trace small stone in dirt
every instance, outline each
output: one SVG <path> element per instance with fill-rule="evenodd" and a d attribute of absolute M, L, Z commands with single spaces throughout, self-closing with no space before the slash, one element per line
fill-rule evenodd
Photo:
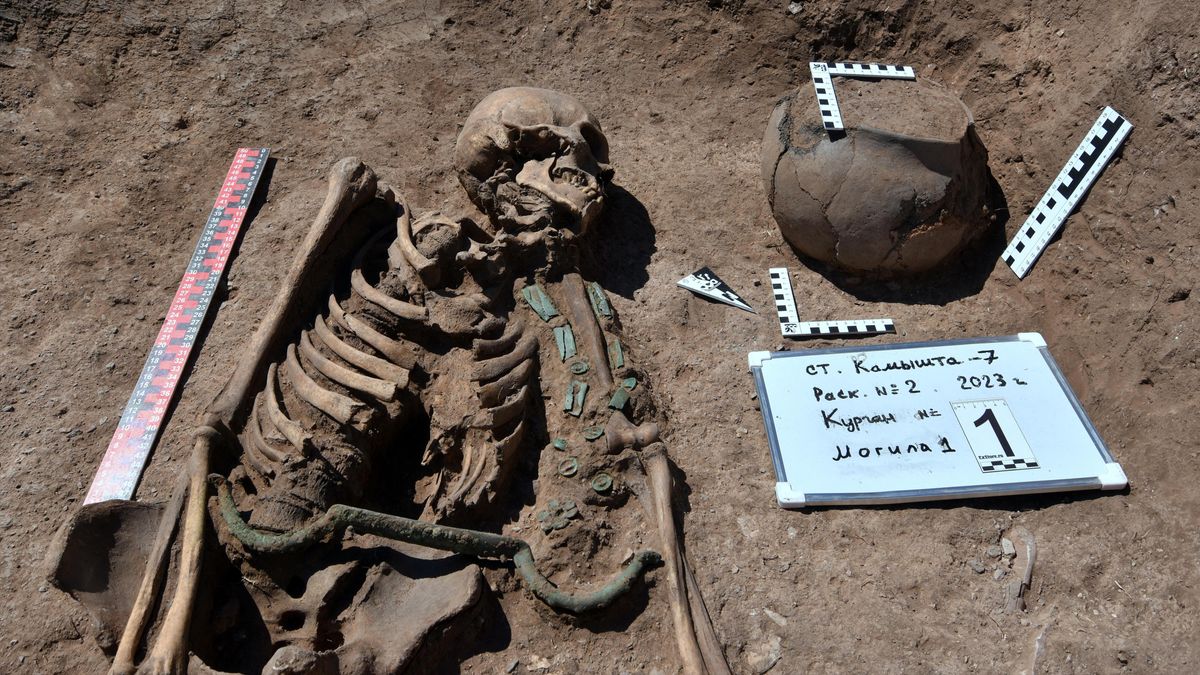
<path fill-rule="evenodd" d="M 772 636 L 765 642 L 746 650 L 746 660 L 752 672 L 760 675 L 769 671 L 778 663 L 781 657 L 781 639 L 777 636 Z"/>
<path fill-rule="evenodd" d="M 968 561 L 968 565 L 975 573 L 980 574 L 984 573 L 986 571 L 986 567 L 983 563 L 978 560 L 973 559 Z"/>
<path fill-rule="evenodd" d="M 788 15 L 795 15 L 802 11 L 803 5 L 801 2 L 790 2 L 787 8 Z"/>
<path fill-rule="evenodd" d="M 1005 576 L 1006 570 L 1002 568 L 998 568 L 993 572 L 993 577 L 995 580 L 999 580 Z"/>
<path fill-rule="evenodd" d="M 10 404 L 4 406 L 0 408 L 0 412 L 10 413 L 15 411 L 15 407 Z"/>
<path fill-rule="evenodd" d="M 999 558 L 1002 554 L 1002 550 L 1000 546 L 994 545 L 990 545 L 986 550 L 986 556 L 993 558 Z"/>
<path fill-rule="evenodd" d="M 504 671 L 508 673 L 512 673 L 516 668 L 519 663 L 519 659 L 513 659 L 508 665 Z"/>
<path fill-rule="evenodd" d="M 783 627 L 787 625 L 787 621 L 786 618 L 779 614 L 768 608 L 764 608 L 763 613 L 770 619 L 779 626 Z"/>
<path fill-rule="evenodd" d="M 1002 548 L 1004 556 L 1015 556 L 1016 552 L 1016 548 L 1012 541 L 1007 538 L 1002 538 L 1001 543 Z"/>

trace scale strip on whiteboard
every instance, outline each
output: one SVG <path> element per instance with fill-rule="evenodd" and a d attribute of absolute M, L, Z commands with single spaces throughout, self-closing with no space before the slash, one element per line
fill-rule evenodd
<path fill-rule="evenodd" d="M 229 257 L 269 154 L 268 148 L 241 148 L 237 152 L 219 192 L 212 210 L 133 391 L 86 496 L 84 504 L 116 499 L 130 499 L 160 430 L 168 408 Z"/>
<path fill-rule="evenodd" d="M 826 337 L 856 335 L 866 335 L 891 332 L 895 330 L 893 320 L 886 318 L 851 320 L 814 321 L 800 322 L 789 274 L 788 268 L 770 268 L 769 273 L 772 291 L 782 335 L 786 337 Z"/>
<path fill-rule="evenodd" d="M 1061 228 L 1067 218 L 1090 188 L 1132 129 L 1132 124 L 1112 108 L 1106 106 L 1087 134 L 1007 247 L 1002 257 L 1018 278 L 1024 278 L 1052 238 Z"/>

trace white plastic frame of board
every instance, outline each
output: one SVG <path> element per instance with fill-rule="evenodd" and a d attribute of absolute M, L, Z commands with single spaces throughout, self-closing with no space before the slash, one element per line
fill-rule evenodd
<path fill-rule="evenodd" d="M 776 493 L 779 504 L 787 508 L 827 505 L 868 505 L 1099 489 L 1118 490 L 1129 484 L 1124 472 L 1108 450 L 1050 354 L 1040 333 L 1024 333 L 1014 336 L 818 349 L 790 352 L 754 352 L 749 355 L 750 369 L 755 380 L 777 479 Z M 967 427 L 954 412 L 954 404 L 975 409 L 969 415 L 993 406 L 1002 419 L 1011 412 L 1022 421 L 1009 431 L 1016 454 L 1031 453 L 1029 457 L 1011 460 L 1015 470 L 985 471 L 984 466 L 996 455 L 975 449 L 968 439 Z M 854 435 L 829 426 L 823 414 L 835 407 L 834 421 L 859 410 L 842 408 L 859 404 L 836 394 L 876 386 L 875 379 L 893 389 L 892 383 L 906 389 L 908 380 L 934 388 L 907 400 L 890 392 L 876 398 L 879 414 L 895 413 L 905 424 L 863 422 Z M 914 354 L 956 355 L 963 362 L 944 371 L 898 368 L 858 382 L 844 374 L 826 373 L 823 379 L 805 380 L 805 375 L 822 362 L 852 364 L 856 355 L 863 355 L 860 365 L 889 352 L 889 359 L 878 363 L 902 363 Z M 1007 370 L 1007 376 L 1027 383 L 1005 391 L 993 389 L 940 393 L 938 376 L 957 384 L 959 372 L 968 378 Z M 806 389 L 812 382 L 843 385 L 829 390 L 835 399 L 819 403 Z M 774 363 L 803 369 L 801 375 L 780 373 L 773 384 L 765 373 Z M 909 453 L 908 446 L 920 438 L 932 448 Z M 839 433 L 845 437 L 846 458 L 840 444 L 829 442 Z M 847 461 L 834 471 L 829 468 L 835 455 Z M 989 351 L 994 356 L 965 359 L 967 353 L 984 354 Z M 877 445 L 884 436 L 901 443 Z M 870 449 L 865 457 L 858 450 L 884 447 L 885 453 Z M 921 418 L 921 411 L 939 413 Z M 949 453 L 938 443 L 944 437 Z"/>

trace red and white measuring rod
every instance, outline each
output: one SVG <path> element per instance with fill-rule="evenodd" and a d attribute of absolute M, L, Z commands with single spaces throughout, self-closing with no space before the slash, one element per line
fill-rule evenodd
<path fill-rule="evenodd" d="M 84 504 L 116 499 L 130 499 L 157 438 L 163 421 L 235 242 L 269 154 L 268 148 L 240 148 L 236 154 L 161 328 L 144 364 L 141 373 L 86 496 Z"/>

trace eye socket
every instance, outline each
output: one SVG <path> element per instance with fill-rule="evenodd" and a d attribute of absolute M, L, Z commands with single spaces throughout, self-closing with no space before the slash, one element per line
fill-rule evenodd
<path fill-rule="evenodd" d="M 587 123 L 580 126 L 580 133 L 588 144 L 595 159 L 602 163 L 607 163 L 609 151 L 607 140 L 601 130 L 593 124 Z M 609 177 L 611 177 L 611 171 Z"/>

